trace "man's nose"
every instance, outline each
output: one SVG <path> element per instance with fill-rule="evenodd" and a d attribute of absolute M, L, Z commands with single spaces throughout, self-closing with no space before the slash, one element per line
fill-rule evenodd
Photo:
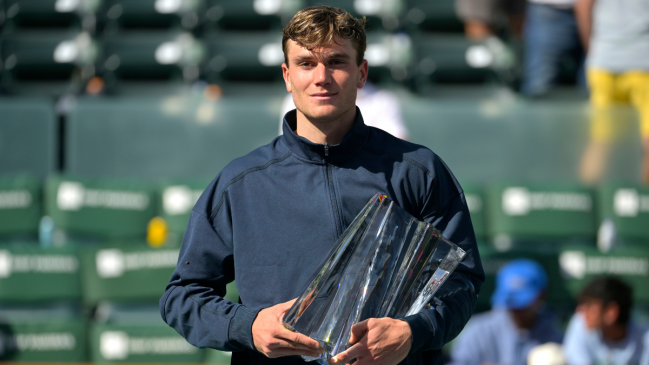
<path fill-rule="evenodd" d="M 319 86 L 320 85 L 325 85 L 329 83 L 330 81 L 330 72 L 328 68 L 325 64 L 321 63 L 318 63 L 315 70 L 314 77 L 314 83 Z"/>

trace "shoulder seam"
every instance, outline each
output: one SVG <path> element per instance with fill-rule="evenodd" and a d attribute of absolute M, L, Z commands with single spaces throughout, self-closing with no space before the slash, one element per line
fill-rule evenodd
<path fill-rule="evenodd" d="M 385 154 L 397 157 L 401 157 L 405 161 L 424 171 L 428 176 L 432 178 L 434 177 L 431 171 L 427 169 L 424 165 L 413 159 L 402 154 L 394 153 L 386 151 L 378 151 L 366 145 L 362 147 L 369 151 L 378 154 Z"/>
<path fill-rule="evenodd" d="M 290 150 L 288 153 L 283 156 L 269 161 L 265 165 L 250 168 L 242 172 L 227 183 L 223 190 L 219 201 L 213 210 L 210 216 L 210 221 L 213 221 L 223 203 L 223 197 L 225 192 L 231 185 L 240 180 L 248 174 L 252 172 L 259 171 L 266 169 L 272 165 L 276 163 L 280 162 L 288 158 L 292 153 Z"/>

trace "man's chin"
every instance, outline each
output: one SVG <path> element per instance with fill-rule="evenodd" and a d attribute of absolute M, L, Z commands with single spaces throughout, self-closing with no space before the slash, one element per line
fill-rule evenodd
<path fill-rule="evenodd" d="M 335 121 L 348 111 L 343 109 L 343 108 L 331 106 L 322 107 L 313 108 L 310 110 L 301 111 L 305 116 L 308 120 L 315 122 L 324 122 Z"/>

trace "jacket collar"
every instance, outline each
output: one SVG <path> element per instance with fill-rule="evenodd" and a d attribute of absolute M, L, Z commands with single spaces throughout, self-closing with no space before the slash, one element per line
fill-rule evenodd
<path fill-rule="evenodd" d="M 340 144 L 328 146 L 328 155 L 325 157 L 325 145 L 314 143 L 292 132 L 296 129 L 296 110 L 289 111 L 284 117 L 282 129 L 283 129 L 283 139 L 288 148 L 295 154 L 314 163 L 341 162 L 355 155 L 363 146 L 369 133 L 369 128 L 365 125 L 359 108 L 357 106 L 356 111 L 356 117 L 354 124 L 350 130 L 345 136 Z"/>

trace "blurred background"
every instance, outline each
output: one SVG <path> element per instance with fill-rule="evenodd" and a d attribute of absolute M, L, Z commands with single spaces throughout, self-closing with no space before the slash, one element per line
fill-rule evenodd
<path fill-rule="evenodd" d="M 529 258 L 541 263 L 548 276 L 547 302 L 565 327 L 576 306 L 576 296 L 585 282 L 598 275 L 617 274 L 635 289 L 634 317 L 646 324 L 649 312 L 649 188 L 642 184 L 643 153 L 638 114 L 630 104 L 607 110 L 614 123 L 602 148 L 593 147 L 595 115 L 584 80 L 584 55 L 570 1 L 548 1 L 564 18 L 543 18 L 539 2 L 481 2 L 435 0 L 0 0 L 0 360 L 28 362 L 229 363 L 229 353 L 194 348 L 161 321 L 157 302 L 176 264 L 180 243 L 191 209 L 205 187 L 228 162 L 274 139 L 288 98 L 281 74 L 281 29 L 299 9 L 310 5 L 333 5 L 368 19 L 369 89 L 359 96 L 358 104 L 368 117 L 373 105 L 389 106 L 390 121 L 367 121 L 433 150 L 451 167 L 465 190 L 487 277 L 476 312 L 488 311 L 497 270 L 512 259 Z M 228 299 L 238 300 L 235 284 L 228 287 Z"/>

